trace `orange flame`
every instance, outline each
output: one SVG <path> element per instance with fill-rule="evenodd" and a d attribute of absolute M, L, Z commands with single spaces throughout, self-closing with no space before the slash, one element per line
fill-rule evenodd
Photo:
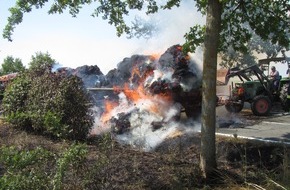
<path fill-rule="evenodd" d="M 113 102 L 108 100 L 105 100 L 105 112 L 102 114 L 101 121 L 104 123 L 111 119 L 112 115 L 113 117 L 112 113 L 112 110 L 119 105 L 118 104 L 117 102 Z"/>
<path fill-rule="evenodd" d="M 135 73 L 139 76 L 140 76 L 138 88 L 132 89 L 130 88 L 129 84 L 125 84 L 123 89 L 117 86 L 113 87 L 115 92 L 123 92 L 127 99 L 128 100 L 134 104 L 138 103 L 142 100 L 150 102 L 152 102 L 147 105 L 146 109 L 150 112 L 163 115 L 167 108 L 166 108 L 165 104 L 169 105 L 168 103 L 172 102 L 172 97 L 170 93 L 158 94 L 152 94 L 144 88 L 144 84 L 143 83 L 145 79 L 149 76 L 153 74 L 153 70 L 149 69 L 142 75 L 142 77 L 140 72 L 137 67 L 134 67 L 132 73 L 132 77 L 134 72 Z M 105 111 L 100 120 L 104 123 L 111 119 L 113 116 L 112 110 L 118 106 L 119 105 L 115 102 L 107 101 L 105 103 Z"/>
<path fill-rule="evenodd" d="M 161 55 L 156 53 L 155 54 L 151 54 L 150 56 L 150 60 L 154 61 L 159 59 Z"/>
<path fill-rule="evenodd" d="M 141 99 L 146 99 L 146 92 L 143 86 L 141 85 L 138 86 L 137 89 L 134 90 L 130 89 L 128 84 L 126 84 L 123 90 L 124 93 L 128 99 L 135 103 Z"/>
<path fill-rule="evenodd" d="M 165 93 L 167 94 L 163 94 L 153 95 L 152 94 L 147 92 L 143 85 L 142 84 L 137 87 L 138 88 L 133 90 L 128 87 L 128 85 L 127 84 L 123 90 L 123 91 L 125 95 L 131 102 L 136 103 L 141 100 L 147 101 L 145 100 L 147 100 L 153 103 L 148 107 L 148 111 L 152 112 L 153 113 L 160 114 L 161 111 L 165 111 L 163 110 L 161 110 L 161 108 L 159 104 L 161 102 L 172 102 L 172 99 L 171 94 Z"/>
<path fill-rule="evenodd" d="M 133 79 L 136 75 L 140 78 L 141 78 L 141 74 L 138 68 L 139 67 L 134 66 L 132 70 L 130 79 L 129 80 L 131 83 L 133 80 Z"/>

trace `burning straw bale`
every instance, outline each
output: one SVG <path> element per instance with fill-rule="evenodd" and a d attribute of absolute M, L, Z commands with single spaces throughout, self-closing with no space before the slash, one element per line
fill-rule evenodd
<path fill-rule="evenodd" d="M 72 73 L 82 78 L 86 87 L 91 88 L 99 87 L 99 91 L 90 92 L 95 106 L 99 108 L 102 113 L 95 114 L 101 117 L 97 121 L 96 126 L 103 126 L 110 129 L 117 134 L 130 133 L 133 128 L 140 127 L 149 128 L 149 130 L 158 133 L 161 129 L 171 125 L 170 122 L 175 122 L 180 116 L 182 110 L 184 110 L 187 116 L 191 118 L 195 118 L 199 116 L 201 107 L 201 71 L 197 63 L 188 56 L 183 53 L 181 45 L 174 45 L 168 49 L 158 57 L 155 55 L 135 55 L 125 58 L 119 63 L 115 69 L 109 71 L 107 75 L 103 75 L 97 66 L 84 66 L 76 69 Z M 112 88 L 112 91 L 102 89 Z"/>
<path fill-rule="evenodd" d="M 129 130 L 131 126 L 129 119 L 129 118 L 131 114 L 132 113 L 126 113 L 122 112 L 117 115 L 117 117 L 114 117 L 110 119 L 110 123 L 113 131 L 118 134 L 121 134 Z"/>
<path fill-rule="evenodd" d="M 132 113 L 155 115 L 150 125 L 154 130 L 158 130 L 162 126 L 167 124 L 169 120 L 174 120 L 179 117 L 182 106 L 188 117 L 198 116 L 200 114 L 201 102 L 201 73 L 197 64 L 188 56 L 183 54 L 182 49 L 180 45 L 176 45 L 169 48 L 165 53 L 161 55 L 159 59 L 153 56 L 135 55 L 129 58 L 126 58 L 118 64 L 117 68 L 110 71 L 106 76 L 108 83 L 107 87 L 114 87 L 119 97 L 115 96 L 120 103 L 113 108 L 110 106 L 111 119 L 105 119 L 114 127 L 112 127 L 117 134 L 128 132 L 128 128 L 134 126 L 129 118 L 132 117 Z M 104 110 L 107 118 L 108 114 L 108 110 Z"/>
<path fill-rule="evenodd" d="M 141 73 L 145 73 L 147 68 L 153 64 L 151 58 L 151 56 L 139 55 L 134 55 L 129 58 L 125 58 L 122 62 L 118 63 L 117 68 L 117 69 L 110 70 L 106 76 L 107 80 L 110 82 L 109 86 L 117 86 L 122 87 L 129 82 L 133 82 L 129 80 L 136 76 L 134 72 L 134 68 L 138 68 L 138 72 Z M 135 80 L 135 82 L 139 82 L 137 81 Z"/>

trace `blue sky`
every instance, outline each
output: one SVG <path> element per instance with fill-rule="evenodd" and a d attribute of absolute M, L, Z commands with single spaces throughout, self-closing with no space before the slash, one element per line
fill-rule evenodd
<path fill-rule="evenodd" d="M 7 22 L 9 14 L 8 8 L 14 5 L 15 1 L 11 0 L 0 0 L 0 30 L 1 34 L 0 39 L 0 64 L 5 57 L 9 55 L 21 59 L 24 65 L 28 65 L 32 55 L 38 52 L 49 53 L 60 65 L 73 68 L 84 65 L 98 65 L 103 73 L 105 74 L 110 70 L 116 67 L 125 57 L 129 57 L 134 54 L 142 54 L 163 53 L 166 49 L 172 45 L 184 42 L 183 36 L 189 29 L 189 27 L 197 23 L 204 23 L 205 19 L 196 10 L 192 1 L 187 0 L 183 2 L 180 8 L 167 11 L 163 11 L 157 15 L 145 19 L 150 19 L 155 22 L 160 26 L 160 30 L 153 38 L 148 40 L 142 39 L 127 39 L 126 36 L 117 37 L 115 28 L 100 18 L 91 17 L 92 7 L 86 6 L 80 12 L 77 18 L 73 18 L 66 12 L 62 14 L 48 15 L 47 13 L 49 6 L 46 6 L 42 9 L 35 9 L 30 13 L 24 15 L 23 22 L 15 28 L 12 38 L 14 40 L 10 42 L 2 38 L 2 31 Z M 137 12 L 136 14 L 143 17 L 144 14 Z"/>

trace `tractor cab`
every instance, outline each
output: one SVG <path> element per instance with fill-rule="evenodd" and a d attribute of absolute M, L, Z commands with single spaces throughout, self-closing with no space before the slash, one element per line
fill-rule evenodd
<path fill-rule="evenodd" d="M 278 57 L 266 59 L 263 59 L 259 60 L 258 64 L 264 73 L 268 76 L 270 75 L 270 67 L 273 67 L 280 64 L 280 65 L 283 64 L 287 67 L 287 76 L 282 77 L 280 72 L 280 76 L 278 80 L 278 85 L 276 91 L 277 95 L 279 95 L 280 91 L 286 83 L 287 85 L 290 80 L 290 60 L 289 58 L 285 56 L 285 54 L 284 53 L 284 57 Z"/>

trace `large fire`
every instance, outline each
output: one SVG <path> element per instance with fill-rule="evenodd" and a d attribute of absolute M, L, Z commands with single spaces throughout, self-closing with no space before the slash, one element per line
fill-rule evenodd
<path fill-rule="evenodd" d="M 159 143 L 169 136 L 183 125 L 179 120 L 182 111 L 185 112 L 190 121 L 198 117 L 201 109 L 201 71 L 199 65 L 182 52 L 182 47 L 179 45 L 174 45 L 166 50 L 163 54 L 141 55 L 133 55 L 129 58 L 125 58 L 113 69 L 104 75 L 97 66 L 86 66 L 74 69 L 68 68 L 58 69 L 58 71 L 68 75 L 72 74 L 81 78 L 91 97 L 92 102 L 96 106 L 92 107 L 95 118 L 95 124 L 90 135 L 95 135 L 110 132 L 119 140 L 149 150 L 153 148 Z M 194 129 L 191 124 L 190 130 Z"/>
<path fill-rule="evenodd" d="M 154 114 L 157 114 L 162 116 L 166 110 L 167 109 L 171 106 L 172 106 L 172 97 L 170 93 L 167 93 L 153 94 L 145 87 L 144 82 L 148 77 L 152 77 L 153 73 L 154 74 L 151 70 L 144 73 L 143 77 L 137 67 L 135 67 L 132 70 L 132 78 L 131 76 L 130 81 L 131 82 L 133 77 L 136 75 L 140 78 L 138 82 L 138 86 L 136 87 L 131 87 L 131 85 L 127 83 L 125 84 L 123 88 L 115 86 L 114 88 L 113 88 L 116 93 L 123 93 L 128 101 L 130 105 L 134 105 L 135 106 L 139 104 L 141 104 L 143 109 Z M 116 108 L 121 105 L 115 101 L 107 101 L 109 100 L 105 101 L 105 109 L 104 113 L 101 118 L 101 122 L 105 123 L 109 120 L 115 115 L 121 112 L 126 112 L 126 108 L 124 107 L 123 109 L 119 109 L 119 112 L 116 112 Z"/>
<path fill-rule="evenodd" d="M 106 90 L 111 89 L 115 92 L 113 96 L 106 99 L 101 108 L 102 108 L 96 124 L 99 128 L 94 131 L 110 131 L 116 134 L 116 138 L 127 143 L 147 149 L 151 149 L 159 143 L 165 138 L 183 125 L 177 121 L 181 114 L 181 110 L 185 110 L 186 115 L 191 118 L 198 116 L 200 111 L 201 103 L 201 95 L 200 91 L 201 79 L 201 73 L 197 64 L 186 55 L 183 54 L 181 46 L 175 45 L 168 49 L 164 54 L 160 55 L 141 56 L 135 55 L 130 58 L 127 58 L 118 64 L 118 68 L 114 70 L 106 76 L 110 81 L 111 86 L 104 86 Z M 106 84 L 105 80 L 97 84 Z M 104 94 L 103 91 L 95 94 Z"/>

